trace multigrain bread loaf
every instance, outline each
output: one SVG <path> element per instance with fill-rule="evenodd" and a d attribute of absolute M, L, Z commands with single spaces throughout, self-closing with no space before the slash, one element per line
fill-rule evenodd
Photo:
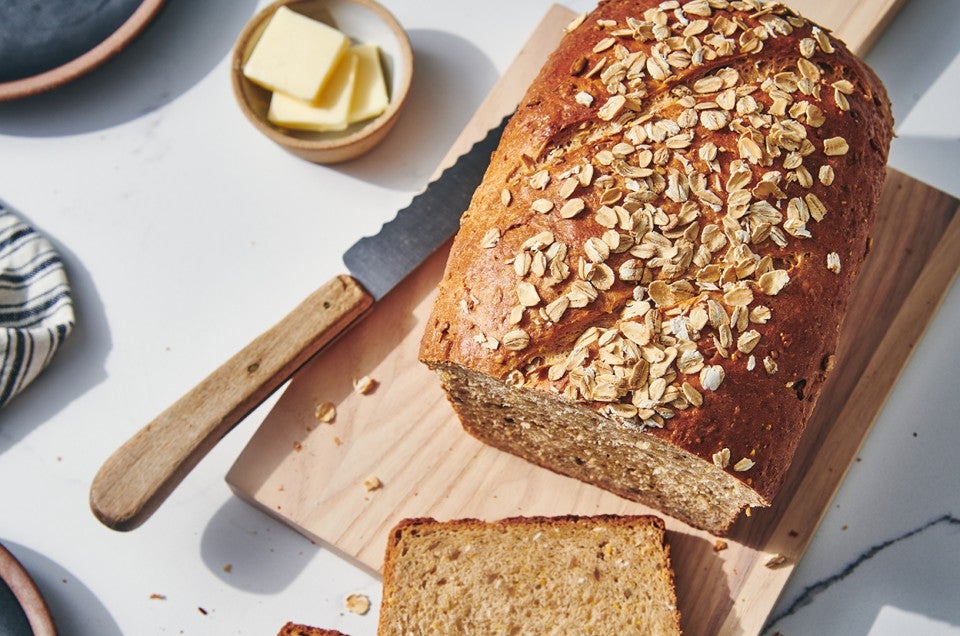
<path fill-rule="evenodd" d="M 564 517 L 513 518 L 492 522 L 465 520 L 439 522 L 432 519 L 403 520 L 390 534 L 386 552 L 379 636 L 418 634 L 630 634 L 661 635 L 681 633 L 672 572 L 662 519 L 650 516 Z"/>
<path fill-rule="evenodd" d="M 607 0 L 570 28 L 518 106 L 461 223 L 421 346 L 420 359 L 437 372 L 466 430 L 486 443 L 658 509 L 697 527 L 722 535 L 745 508 L 769 505 L 781 484 L 833 360 L 840 324 L 854 279 L 866 255 L 885 172 L 893 124 L 886 92 L 877 77 L 836 38 L 779 4 L 758 2 Z"/>

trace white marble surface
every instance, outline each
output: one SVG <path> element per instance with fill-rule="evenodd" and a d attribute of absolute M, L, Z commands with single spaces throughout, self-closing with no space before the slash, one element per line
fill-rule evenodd
<path fill-rule="evenodd" d="M 375 633 L 380 582 L 233 497 L 222 478 L 273 402 L 253 413 L 204 460 L 151 520 L 135 532 L 119 534 L 100 526 L 86 506 L 89 483 L 101 463 L 118 445 L 252 337 L 267 327 L 340 268 L 339 254 L 362 235 L 374 232 L 422 186 L 452 140 L 545 11 L 548 2 L 427 3 L 409 0 L 386 2 L 409 31 L 418 61 L 413 93 L 396 129 L 376 153 L 335 169 L 313 166 L 278 150 L 249 127 L 231 101 L 226 59 L 235 36 L 259 4 L 257 0 L 172 0 L 143 36 L 109 65 L 56 92 L 0 106 L 0 197 L 55 242 L 66 261 L 75 292 L 79 325 L 52 367 L 0 413 L 0 539 L 33 573 L 63 634 L 271 634 L 289 619 L 341 629 L 356 636 Z M 953 332 L 960 319 L 960 291 L 954 287 L 913 357 L 773 614 L 770 634 L 960 634 L 960 484 L 957 476 L 960 343 Z M 960 79 L 960 4 L 949 0 L 912 0 L 869 56 L 893 96 L 899 129 L 890 163 L 910 174 L 960 196 L 960 127 L 954 114 Z M 365 592 L 375 604 L 366 617 L 345 612 L 342 599 L 350 592 Z M 590 8 L 591 0 L 565 2 L 577 11 Z"/>

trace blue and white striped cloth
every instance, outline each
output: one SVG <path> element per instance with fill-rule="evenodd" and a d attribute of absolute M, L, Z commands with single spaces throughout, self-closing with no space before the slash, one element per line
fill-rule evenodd
<path fill-rule="evenodd" d="M 61 259 L 49 241 L 25 223 L 0 202 L 0 408 L 22 390 L 48 365 L 74 325 L 74 314 L 69 285 Z"/>

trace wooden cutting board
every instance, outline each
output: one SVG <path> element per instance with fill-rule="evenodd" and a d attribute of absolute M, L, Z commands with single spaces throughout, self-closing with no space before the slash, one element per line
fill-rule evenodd
<path fill-rule="evenodd" d="M 644 513 L 653 511 L 591 486 L 555 474 L 481 444 L 463 432 L 433 374 L 416 361 L 419 340 L 446 258 L 445 246 L 375 307 L 365 320 L 308 364 L 292 381 L 228 473 L 227 480 L 237 495 L 319 542 L 375 572 L 380 569 L 388 530 L 403 517 L 430 516 L 441 519 L 468 517 L 491 519 L 517 515 Z M 960 266 L 960 222 L 958 200 L 891 169 L 887 181 L 872 251 L 854 292 L 837 357 L 837 367 L 826 386 L 777 504 L 740 521 L 727 539 L 727 550 L 714 551 L 714 537 L 667 518 L 684 626 L 686 633 L 757 633 L 802 554 L 897 377 Z M 557 5 L 551 9 L 444 160 L 445 166 L 512 109 L 573 15 Z M 850 3 L 795 1 L 796 8 L 829 24 L 857 50 L 873 38 L 899 2 L 885 1 Z M 336 405 L 336 419 L 328 425 L 315 418 L 316 405 L 328 400 Z M 373 392 L 361 396 L 353 390 L 353 379 L 368 375 L 379 383 Z M 369 492 L 362 483 L 372 475 L 382 480 L 383 488 Z"/>

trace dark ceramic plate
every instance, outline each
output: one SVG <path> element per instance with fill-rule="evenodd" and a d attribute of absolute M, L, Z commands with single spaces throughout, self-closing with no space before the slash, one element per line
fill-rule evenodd
<path fill-rule="evenodd" d="M 142 31 L 163 4 L 164 0 L 1 0 L 0 5 L 0 100 L 8 100 L 41 92 L 69 81 L 97 67 L 118 52 Z"/>
<path fill-rule="evenodd" d="M 0 636 L 55 636 L 56 630 L 44 600 L 32 579 L 13 555 L 0 544 Z"/>

